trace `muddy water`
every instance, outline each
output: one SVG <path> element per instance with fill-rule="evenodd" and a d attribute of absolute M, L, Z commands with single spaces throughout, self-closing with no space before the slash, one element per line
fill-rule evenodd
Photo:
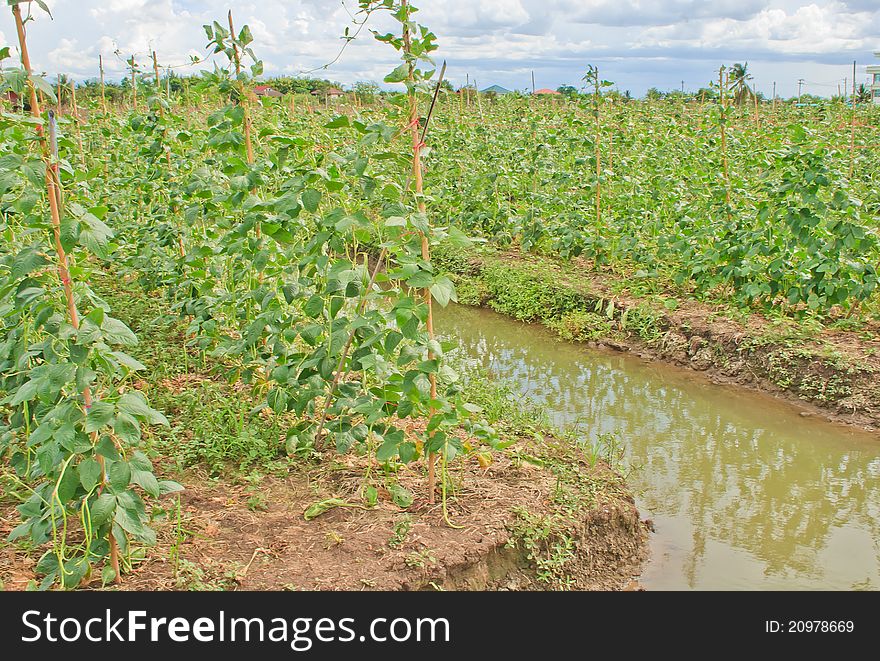
<path fill-rule="evenodd" d="M 445 337 L 457 339 L 469 359 L 544 407 L 555 425 L 577 428 L 585 439 L 596 439 L 600 433 L 615 433 L 625 445 L 628 462 L 636 467 L 630 477 L 642 516 L 653 519 L 657 532 L 651 536 L 652 558 L 641 580 L 648 589 L 880 589 L 880 436 L 850 430 L 818 419 L 801 417 L 797 408 L 768 396 L 709 383 L 702 375 L 630 356 L 587 349 L 558 339 L 540 327 L 521 324 L 486 310 L 454 306 L 437 311 L 437 328 Z"/>

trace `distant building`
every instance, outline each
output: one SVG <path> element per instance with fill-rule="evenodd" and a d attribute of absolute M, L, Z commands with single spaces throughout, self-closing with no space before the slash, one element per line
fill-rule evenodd
<path fill-rule="evenodd" d="M 20 96 L 15 91 L 9 90 L 0 96 L 4 101 L 7 101 L 13 105 L 13 107 L 18 107 L 20 103 Z"/>
<path fill-rule="evenodd" d="M 867 67 L 867 73 L 872 76 L 871 86 L 870 86 L 873 103 L 880 104 L 880 65 L 872 65 Z M 875 51 L 873 56 L 880 58 L 880 51 Z"/>
<path fill-rule="evenodd" d="M 344 91 L 338 88 L 334 87 L 330 87 L 325 90 L 321 90 L 317 89 L 311 91 L 310 94 L 314 96 L 325 96 L 331 98 L 336 98 L 344 96 Z"/>
<path fill-rule="evenodd" d="M 273 88 L 267 85 L 259 85 L 254 88 L 254 92 L 257 96 L 266 97 L 271 97 L 278 98 L 283 96 L 282 94 Z"/>
<path fill-rule="evenodd" d="M 498 85 L 493 85 L 480 91 L 483 94 L 492 93 L 497 95 L 501 95 L 510 94 L 511 91 Z"/>
<path fill-rule="evenodd" d="M 554 90 L 547 88 L 543 88 L 535 91 L 533 95 L 561 96 L 561 93 L 556 90 Z"/>

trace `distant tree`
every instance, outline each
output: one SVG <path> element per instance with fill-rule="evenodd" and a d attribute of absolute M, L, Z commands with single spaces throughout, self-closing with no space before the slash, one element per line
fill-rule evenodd
<path fill-rule="evenodd" d="M 576 88 L 572 86 L 568 85 L 559 86 L 556 91 L 568 98 L 573 98 L 577 96 L 578 92 Z"/>
<path fill-rule="evenodd" d="M 468 99 L 476 98 L 477 90 L 473 85 L 459 86 L 458 93 Z"/>
<path fill-rule="evenodd" d="M 827 100 L 820 96 L 804 93 L 799 97 L 795 96 L 790 98 L 789 101 L 793 103 L 798 103 L 798 101 L 803 104 L 824 104 Z"/>
<path fill-rule="evenodd" d="M 325 79 L 309 78 L 287 77 L 276 77 L 265 79 L 263 83 L 275 89 L 283 94 L 305 94 L 313 91 L 324 92 L 331 87 L 337 87 L 341 88 L 341 84 Z"/>
<path fill-rule="evenodd" d="M 729 70 L 729 87 L 734 96 L 734 100 L 737 105 L 742 105 L 754 96 L 754 92 L 747 82 L 754 78 L 748 71 L 748 62 L 743 63 L 735 63 Z"/>
<path fill-rule="evenodd" d="M 452 84 L 448 79 L 444 79 L 441 84 L 440 86 L 442 90 L 451 92 L 455 90 Z"/>
<path fill-rule="evenodd" d="M 703 87 L 698 90 L 695 94 L 695 98 L 702 100 L 716 100 L 719 96 L 718 92 L 716 89 L 708 87 Z"/>
<path fill-rule="evenodd" d="M 354 84 L 353 90 L 356 94 L 361 102 L 367 104 L 372 104 L 380 94 L 381 90 L 378 84 L 372 81 L 359 81 Z"/>
<path fill-rule="evenodd" d="M 664 93 L 659 90 L 657 87 L 652 87 L 647 90 L 646 95 L 646 99 L 651 100 L 659 100 L 664 98 Z"/>

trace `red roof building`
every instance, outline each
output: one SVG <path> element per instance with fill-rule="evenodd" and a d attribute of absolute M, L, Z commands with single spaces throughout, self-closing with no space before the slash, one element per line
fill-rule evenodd
<path fill-rule="evenodd" d="M 562 95 L 558 91 L 547 88 L 543 88 L 535 91 L 533 95 Z"/>
<path fill-rule="evenodd" d="M 261 96 L 274 97 L 276 98 L 284 96 L 282 94 L 273 88 L 267 85 L 259 85 L 254 88 L 254 92 L 257 96 Z"/>

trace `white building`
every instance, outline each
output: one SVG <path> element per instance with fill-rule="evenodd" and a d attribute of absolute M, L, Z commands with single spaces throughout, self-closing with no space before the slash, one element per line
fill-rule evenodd
<path fill-rule="evenodd" d="M 867 73 L 872 76 L 871 92 L 873 103 L 880 104 L 880 65 L 872 65 L 867 67 Z M 875 51 L 874 56 L 880 58 L 880 51 Z"/>

